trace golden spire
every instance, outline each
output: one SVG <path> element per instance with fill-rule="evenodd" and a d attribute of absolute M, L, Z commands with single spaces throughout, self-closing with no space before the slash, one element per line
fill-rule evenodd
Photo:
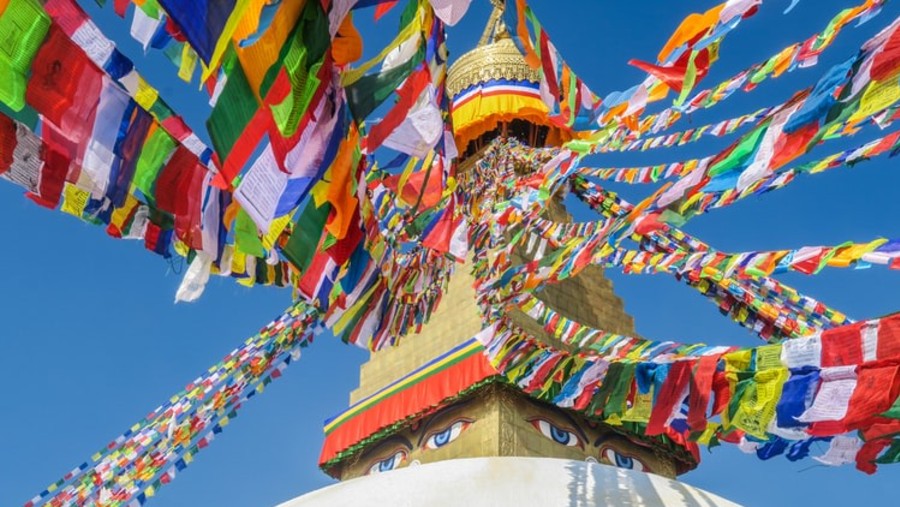
<path fill-rule="evenodd" d="M 490 38 L 494 43 L 500 38 L 508 37 L 506 26 L 502 18 L 505 10 L 505 2 L 502 0 L 490 0 L 494 7 L 477 46 L 481 47 L 487 44 Z"/>

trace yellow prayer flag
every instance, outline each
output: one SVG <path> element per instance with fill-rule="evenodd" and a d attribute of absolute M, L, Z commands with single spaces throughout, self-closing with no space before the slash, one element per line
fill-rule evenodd
<path fill-rule="evenodd" d="M 872 251 L 889 241 L 887 239 L 881 238 L 868 243 L 855 244 L 840 250 L 826 262 L 828 266 L 839 267 L 848 267 L 851 263 L 859 260 L 863 255 Z"/>
<path fill-rule="evenodd" d="M 724 358 L 727 372 L 747 371 L 750 365 L 752 350 L 748 349 L 749 350 L 742 350 L 733 352 L 725 355 Z"/>
<path fill-rule="evenodd" d="M 652 409 L 653 389 L 651 388 L 649 392 L 645 394 L 637 393 L 635 395 L 633 405 L 627 409 L 621 419 L 624 421 L 637 422 L 649 422 Z"/>
<path fill-rule="evenodd" d="M 273 220 L 267 233 L 262 239 L 263 246 L 267 249 L 272 249 L 280 236 L 290 222 L 292 217 L 291 212 Z"/>
<path fill-rule="evenodd" d="M 176 253 L 182 257 L 187 257 L 189 253 L 190 249 L 186 244 L 179 240 L 173 242 L 173 247 Z"/>
<path fill-rule="evenodd" d="M 781 360 L 782 345 L 778 344 L 772 344 L 774 345 L 769 345 L 757 347 L 756 352 L 756 370 L 764 370 L 783 367 Z"/>
<path fill-rule="evenodd" d="M 885 109 L 900 100 L 900 85 L 895 77 L 882 82 L 872 81 L 865 90 L 861 99 L 859 109 L 853 114 L 849 120 L 850 123 L 859 122 Z"/>
<path fill-rule="evenodd" d="M 746 389 L 739 402 L 739 407 L 731 421 L 734 426 L 739 428 L 751 435 L 763 439 L 767 438 L 766 430 L 769 423 L 775 415 L 776 402 L 780 399 L 784 382 L 788 379 L 788 373 L 786 368 L 775 368 L 757 372 L 753 379 L 744 382 L 752 382 Z"/>
<path fill-rule="evenodd" d="M 133 210 L 141 204 L 129 193 L 123 206 L 115 209 L 110 218 L 110 224 L 121 231 L 125 223 L 132 214 Z"/>
<path fill-rule="evenodd" d="M 160 93 L 142 78 L 143 77 L 138 76 L 138 88 L 134 96 L 134 100 L 145 110 L 149 111 L 157 101 Z"/>
<path fill-rule="evenodd" d="M 696 440 L 699 444 L 708 446 L 710 443 L 712 438 L 718 431 L 721 427 L 721 423 L 712 422 L 708 422 L 706 429 L 702 433 Z"/>
<path fill-rule="evenodd" d="M 63 196 L 63 202 L 61 208 L 62 212 L 81 218 L 90 197 L 90 193 L 81 189 L 76 186 L 66 182 L 64 187 Z"/>
<path fill-rule="evenodd" d="M 181 59 L 178 75 L 179 78 L 186 82 L 190 82 L 196 68 L 197 60 L 197 54 L 189 44 L 184 44 Z"/>

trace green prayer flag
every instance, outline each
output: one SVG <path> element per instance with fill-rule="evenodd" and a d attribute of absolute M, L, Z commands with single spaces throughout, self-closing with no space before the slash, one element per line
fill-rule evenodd
<path fill-rule="evenodd" d="M 157 0 L 145 0 L 142 4 L 136 3 L 134 4 L 139 8 L 149 17 L 153 19 L 160 19 L 161 15 L 161 8 Z"/>
<path fill-rule="evenodd" d="M 317 250 L 321 236 L 331 208 L 329 203 L 317 208 L 313 200 L 309 199 L 305 208 L 297 220 L 293 232 L 290 237 L 282 252 L 289 262 L 302 271 L 306 270 L 312 262 L 313 257 Z"/>
<path fill-rule="evenodd" d="M 0 19 L 0 81 L 0 101 L 15 111 L 21 111 L 25 105 L 26 77 L 32 62 L 50 27 L 51 20 L 37 0 L 10 0 Z"/>
<path fill-rule="evenodd" d="M 727 173 L 741 166 L 747 162 L 748 158 L 754 154 L 764 134 L 768 129 L 771 120 L 769 119 L 741 138 L 725 158 L 717 162 L 709 169 L 708 173 L 710 177 L 714 177 L 718 175 Z"/>
<path fill-rule="evenodd" d="M 241 209 L 237 214 L 235 221 L 234 233 L 235 237 L 235 247 L 239 252 L 261 258 L 266 257 L 265 249 L 260 238 L 256 224 L 245 210 Z"/>
<path fill-rule="evenodd" d="M 637 364 L 633 363 L 626 363 L 623 368 L 618 380 L 608 399 L 604 413 L 605 417 L 617 416 L 621 417 L 626 407 L 626 400 L 633 382 Z"/>
<path fill-rule="evenodd" d="M 593 397 L 586 413 L 589 415 L 599 415 L 606 410 L 607 401 L 613 393 L 620 380 L 620 378 L 625 371 L 626 364 L 621 362 L 615 362 L 610 364 L 607 373 Z"/>
<path fill-rule="evenodd" d="M 172 215 L 153 206 L 148 206 L 149 211 L 148 218 L 149 222 L 157 226 L 164 231 L 169 231 L 174 229 L 174 218 Z"/>
<path fill-rule="evenodd" d="M 176 142 L 170 135 L 161 128 L 157 128 L 145 141 L 138 160 L 132 182 L 134 188 L 140 190 L 148 200 L 152 200 L 154 195 L 153 188 L 160 171 L 176 147 Z"/>
<path fill-rule="evenodd" d="M 222 65 L 228 79 L 207 122 L 207 126 L 215 149 L 221 159 L 225 160 L 247 125 L 252 119 L 259 107 L 257 99 L 233 50 L 229 50 Z"/>
<path fill-rule="evenodd" d="M 887 418 L 900 419 L 900 397 L 898 397 L 893 403 L 890 409 L 885 412 L 880 415 Z"/>
<path fill-rule="evenodd" d="M 36 129 L 39 118 L 38 114 L 31 106 L 25 105 L 20 111 L 15 111 L 2 102 L 0 102 L 0 113 L 8 117 L 20 122 L 28 127 L 32 132 Z"/>
<path fill-rule="evenodd" d="M 327 16 L 319 2 L 307 2 L 297 25 L 292 34 L 286 51 L 281 54 L 283 65 L 291 83 L 292 92 L 282 102 L 271 107 L 276 124 L 283 136 L 289 137 L 294 135 L 316 92 L 321 85 L 321 80 L 317 77 L 331 41 Z"/>
<path fill-rule="evenodd" d="M 425 55 L 425 45 L 420 43 L 417 53 L 407 61 L 387 71 L 364 76 L 346 88 L 348 102 L 352 115 L 357 122 L 361 122 L 383 103 L 423 60 Z"/>
<path fill-rule="evenodd" d="M 157 99 L 151 107 L 149 111 L 151 114 L 157 121 L 162 122 L 171 117 L 175 115 L 174 111 L 162 99 Z"/>
<path fill-rule="evenodd" d="M 885 453 L 875 460 L 876 463 L 881 464 L 893 464 L 900 463 L 900 439 L 894 439 L 891 445 Z"/>

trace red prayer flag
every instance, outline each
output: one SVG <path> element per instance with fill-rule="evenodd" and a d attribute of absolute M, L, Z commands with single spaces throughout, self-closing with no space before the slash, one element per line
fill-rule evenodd
<path fill-rule="evenodd" d="M 877 52 L 874 57 L 870 73 L 872 80 L 877 81 L 883 81 L 897 74 L 900 69 L 900 30 L 895 28 L 893 32 L 886 41 L 881 51 Z"/>
<path fill-rule="evenodd" d="M 875 460 L 880 453 L 888 446 L 892 443 L 892 439 L 880 439 L 866 442 L 858 452 L 856 458 L 856 468 L 861 471 L 869 475 L 874 474 L 877 468 Z"/>
<path fill-rule="evenodd" d="M 666 430 L 666 424 L 677 404 L 682 400 L 678 399 L 684 391 L 691 379 L 691 372 L 696 360 L 682 360 L 672 364 L 667 376 L 656 398 L 646 430 L 648 436 L 663 434 Z"/>
<path fill-rule="evenodd" d="M 714 379 L 718 362 L 721 355 L 702 356 L 698 362 L 697 367 L 691 376 L 689 406 L 687 422 L 692 431 L 702 431 L 706 429 L 707 423 L 706 411 L 708 407 Z"/>
<path fill-rule="evenodd" d="M 861 338 L 861 329 L 864 323 L 860 322 L 849 326 L 843 326 L 825 331 L 822 335 L 822 367 L 847 366 L 859 364 L 863 362 L 863 356 Z"/>
<path fill-rule="evenodd" d="M 0 175 L 10 169 L 13 162 L 13 156 L 15 148 L 17 144 L 16 129 L 16 125 L 13 120 L 4 115 L 0 115 Z"/>
<path fill-rule="evenodd" d="M 900 314 L 896 314 L 892 316 L 880 319 L 878 326 L 878 333 L 877 356 L 879 360 L 896 360 L 900 359 Z"/>
<path fill-rule="evenodd" d="M 90 136 L 93 125 L 93 115 L 98 103 L 102 84 L 102 72 L 96 68 L 81 48 L 71 41 L 57 25 L 51 25 L 47 38 L 36 55 L 26 93 L 26 101 L 47 120 L 61 129 L 67 138 L 80 142 Z"/>
<path fill-rule="evenodd" d="M 37 192 L 27 194 L 27 197 L 39 205 L 51 209 L 55 208 L 59 203 L 71 162 L 67 156 L 57 151 L 48 149 L 45 144 L 42 151 L 42 157 L 44 164 L 42 168 Z M 0 167 L 0 172 L 2 172 L 2 167 Z"/>
<path fill-rule="evenodd" d="M 398 0 L 393 0 L 384 2 L 376 6 L 374 18 L 377 21 L 393 8 L 398 2 Z"/>
<path fill-rule="evenodd" d="M 631 59 L 628 63 L 654 76 L 663 82 L 677 93 L 681 93 L 688 68 L 690 58 L 692 51 L 686 51 L 681 55 L 677 61 L 670 65 L 666 66 L 657 65 L 635 59 Z M 710 64 L 709 53 L 708 49 L 704 48 L 698 52 L 695 58 L 694 63 L 696 71 L 695 83 L 699 83 L 708 73 Z"/>

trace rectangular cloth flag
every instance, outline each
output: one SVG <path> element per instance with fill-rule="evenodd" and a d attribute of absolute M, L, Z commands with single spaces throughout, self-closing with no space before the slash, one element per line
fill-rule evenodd
<path fill-rule="evenodd" d="M 50 26 L 50 19 L 44 11 L 39 3 L 34 0 L 0 0 L 0 77 L 0 101 L 15 111 L 21 111 L 25 105 L 26 76 L 34 58 Z"/>
<path fill-rule="evenodd" d="M 246 7 L 246 0 L 159 0 L 160 4 L 169 16 L 178 26 L 190 44 L 205 63 L 210 67 L 217 49 L 220 44 L 220 40 L 230 38 L 230 34 L 227 30 L 230 24 L 232 32 L 236 26 L 236 21 L 229 22 L 233 15 L 239 16 L 241 11 Z"/>

